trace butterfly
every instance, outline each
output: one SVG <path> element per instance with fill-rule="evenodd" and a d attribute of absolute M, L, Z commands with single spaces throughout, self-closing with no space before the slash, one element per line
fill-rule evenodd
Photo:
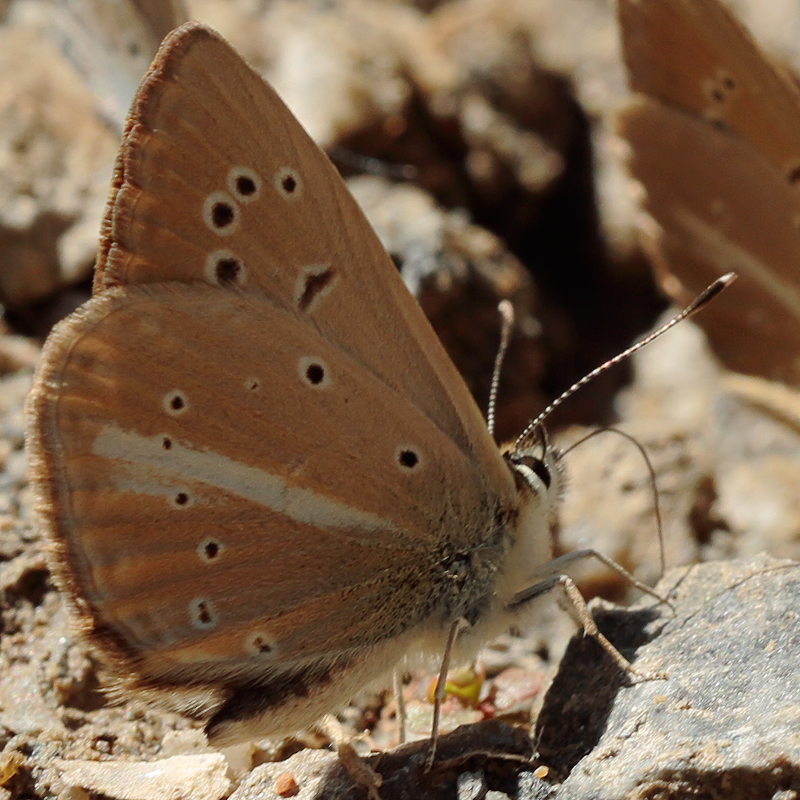
<path fill-rule="evenodd" d="M 463 660 L 527 611 L 539 569 L 548 562 L 562 480 L 557 453 L 537 423 L 507 448 L 499 450 L 465 384 L 336 170 L 267 84 L 215 31 L 191 22 L 169 34 L 138 91 L 127 123 L 103 226 L 91 300 L 53 330 L 44 348 L 27 408 L 27 439 L 33 484 L 55 581 L 67 598 L 71 619 L 117 676 L 116 690 L 204 721 L 211 743 L 223 744 L 296 730 L 339 707 L 366 686 L 381 683 L 411 655 L 450 653 Z"/>

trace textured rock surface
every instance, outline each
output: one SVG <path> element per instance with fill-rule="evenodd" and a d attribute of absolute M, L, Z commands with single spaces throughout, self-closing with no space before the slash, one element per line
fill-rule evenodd
<path fill-rule="evenodd" d="M 627 680 L 590 639 L 576 640 L 569 646 L 537 722 L 540 761 L 565 779 L 555 796 L 568 799 L 697 796 L 736 798 L 771 797 L 800 790 L 800 665 L 797 659 L 800 636 L 796 606 L 800 569 L 798 564 L 762 556 L 749 560 L 712 563 L 671 570 L 656 588 L 671 603 L 672 609 L 647 606 L 624 611 L 597 611 L 595 616 L 602 630 L 624 653 L 635 647 L 635 668 L 644 672 L 665 671 L 666 680 Z"/>

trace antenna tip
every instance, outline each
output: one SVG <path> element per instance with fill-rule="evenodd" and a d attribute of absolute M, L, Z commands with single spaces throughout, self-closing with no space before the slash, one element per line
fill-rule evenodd
<path fill-rule="evenodd" d="M 710 296 L 713 297 L 727 287 L 737 279 L 738 275 L 734 272 L 728 272 L 716 280 L 709 288 Z"/>
<path fill-rule="evenodd" d="M 694 313 L 703 307 L 738 278 L 736 272 L 729 272 L 720 277 L 707 287 L 695 300 L 687 309 L 687 316 Z"/>

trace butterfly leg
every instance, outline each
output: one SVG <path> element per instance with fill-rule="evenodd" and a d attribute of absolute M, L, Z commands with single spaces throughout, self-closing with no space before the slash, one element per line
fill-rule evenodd
<path fill-rule="evenodd" d="M 403 673 L 396 669 L 393 674 L 393 689 L 395 697 L 396 707 L 396 713 L 398 724 L 398 744 L 403 745 L 406 741 L 406 710 L 403 692 Z"/>
<path fill-rule="evenodd" d="M 351 737 L 346 734 L 339 720 L 334 715 L 325 715 L 320 723 L 322 728 L 331 740 L 335 747 L 340 761 L 356 784 L 367 791 L 370 800 L 382 800 L 378 790 L 382 783 L 382 778 L 357 752 L 351 743 Z"/>
<path fill-rule="evenodd" d="M 618 574 L 637 589 L 651 596 L 660 603 L 672 607 L 668 599 L 661 596 L 650 587 L 636 579 L 630 572 L 607 556 L 592 548 L 576 550 L 556 558 L 544 565 L 539 572 L 542 576 L 551 576 L 560 573 L 563 567 L 575 561 L 594 558 Z M 514 606 L 518 599 L 532 590 L 535 586 L 519 594 L 511 601 Z"/>
<path fill-rule="evenodd" d="M 429 770 L 434 763 L 438 739 L 441 708 L 445 690 L 447 675 L 449 670 L 453 647 L 460 632 L 469 626 L 467 620 L 460 617 L 452 623 L 448 636 L 437 681 L 434 699 L 433 718 L 430 745 L 425 763 L 425 771 Z"/>
<path fill-rule="evenodd" d="M 556 588 L 560 587 L 574 610 L 585 634 L 594 638 L 618 666 L 623 671 L 646 680 L 667 679 L 664 672 L 646 673 L 637 670 L 598 629 L 584 599 L 572 578 L 564 573 L 552 575 L 517 594 L 507 608 L 512 611 L 519 608 L 538 597 Z M 594 551 L 590 551 L 582 556 L 599 555 Z M 558 562 L 564 563 L 561 559 L 554 559 L 548 567 Z M 606 557 L 600 557 L 606 564 Z M 585 551 L 575 551 L 581 554 Z"/>

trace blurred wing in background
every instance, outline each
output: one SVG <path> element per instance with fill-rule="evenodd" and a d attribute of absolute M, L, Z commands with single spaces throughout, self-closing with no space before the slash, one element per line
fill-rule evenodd
<path fill-rule="evenodd" d="M 620 117 L 620 131 L 631 145 L 630 170 L 646 191 L 645 208 L 658 225 L 644 234 L 661 287 L 680 304 L 721 273 L 732 270 L 741 276 L 737 285 L 709 309 L 701 321 L 721 358 L 729 368 L 800 386 L 800 95 L 791 78 L 769 62 L 748 33 L 718 0 L 641 0 L 620 0 L 619 11 L 623 49 L 631 87 L 638 95 Z"/>

